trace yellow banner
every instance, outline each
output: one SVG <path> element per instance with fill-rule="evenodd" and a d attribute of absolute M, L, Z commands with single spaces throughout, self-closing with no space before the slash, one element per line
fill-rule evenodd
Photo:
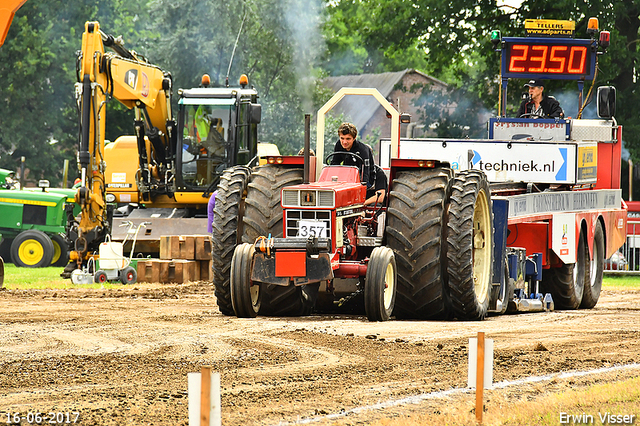
<path fill-rule="evenodd" d="M 525 22 L 525 31 L 527 36 L 540 36 L 551 37 L 566 36 L 573 37 L 575 30 L 575 22 L 567 20 L 541 20 L 527 19 Z"/>

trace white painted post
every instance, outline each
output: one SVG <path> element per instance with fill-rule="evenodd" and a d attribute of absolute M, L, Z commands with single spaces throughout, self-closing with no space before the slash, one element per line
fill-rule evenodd
<path fill-rule="evenodd" d="M 188 373 L 188 394 L 189 426 L 221 426 L 221 407 L 220 384 L 220 374 L 216 372 L 211 372 L 211 367 L 202 367 L 201 373 Z"/>

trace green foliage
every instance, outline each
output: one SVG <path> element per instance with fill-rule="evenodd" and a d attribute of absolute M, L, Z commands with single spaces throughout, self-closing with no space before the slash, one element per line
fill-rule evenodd
<path fill-rule="evenodd" d="M 74 93 L 76 52 L 80 47 L 85 20 L 99 20 L 104 25 L 129 34 L 137 34 L 135 18 L 145 4 L 145 0 L 112 0 L 108 2 L 96 0 L 53 0 L 43 1 L 32 0 L 25 3 L 17 12 L 4 45 L 0 49 L 0 151 L 0 167 L 19 171 L 20 159 L 24 155 L 27 180 L 33 183 L 40 179 L 49 179 L 53 187 L 61 182 L 63 160 L 68 159 L 71 164 L 75 164 L 78 130 L 78 121 Z M 120 134 L 132 132 L 132 117 L 120 110 L 108 115 L 107 138 L 113 138 Z M 76 173 L 72 170 L 70 174 L 72 180 Z"/>
<path fill-rule="evenodd" d="M 17 13 L 0 56 L 0 167 L 17 171 L 21 156 L 25 156 L 31 182 L 47 177 L 54 186 L 60 182 L 64 158 L 75 164 L 79 126 L 74 93 L 76 53 L 80 46 L 85 21 L 98 19 L 104 32 L 124 38 L 126 47 L 137 51 L 174 76 L 174 90 L 198 86 L 202 73 L 210 73 L 214 84 L 224 85 L 237 36 L 238 42 L 229 75 L 230 85 L 235 85 L 241 73 L 246 73 L 260 94 L 264 110 L 259 139 L 277 144 L 284 155 L 297 152 L 303 141 L 303 114 L 314 113 L 331 94 L 316 82 L 324 76 L 392 71 L 414 67 L 448 83 L 451 87 L 447 93 L 434 94 L 425 89 L 420 102 L 423 107 L 422 124 L 434 125 L 439 136 L 476 135 L 478 118 L 488 111 L 497 112 L 499 59 L 488 38 L 492 29 L 500 30 L 503 36 L 523 36 L 523 21 L 529 18 L 571 19 L 577 23 L 576 37 L 585 37 L 586 22 L 589 16 L 598 16 L 601 28 L 610 30 L 612 43 L 607 54 L 599 57 L 598 85 L 611 84 L 618 88 L 618 120 L 624 127 L 625 144 L 636 162 L 640 162 L 640 119 L 634 108 L 640 101 L 640 90 L 636 90 L 640 15 L 640 0 L 624 0 L 615 2 L 560 0 L 526 0 L 516 8 L 497 8 L 495 0 L 482 0 L 472 3 L 462 0 L 311 0 L 245 0 L 237 2 L 174 0 L 28 0 Z M 132 113 L 113 100 L 108 104 L 106 139 L 113 140 L 123 134 L 132 134 Z M 575 82 L 554 82 L 545 89 L 560 98 L 567 115 L 575 116 L 578 109 Z M 523 81 L 511 81 L 508 88 L 509 115 L 518 107 Z M 447 105 L 459 105 L 459 111 L 449 111 Z"/>
<path fill-rule="evenodd" d="M 325 66 L 333 75 L 362 72 L 367 70 L 388 71 L 403 69 L 411 58 L 418 57 L 423 63 L 415 67 L 454 86 L 449 103 L 464 101 L 478 111 L 487 110 L 497 112 L 500 56 L 494 52 L 490 40 L 491 30 L 500 30 L 503 36 L 524 36 L 523 25 L 525 19 L 568 19 L 576 22 L 576 38 L 587 38 L 586 29 L 588 18 L 594 16 L 599 18 L 600 28 L 611 31 L 612 44 L 607 54 L 599 57 L 599 73 L 597 85 L 616 85 L 618 92 L 618 112 L 616 118 L 624 127 L 625 144 L 636 162 L 640 160 L 640 133 L 635 131 L 640 125 L 640 117 L 635 112 L 635 107 L 640 101 L 640 91 L 636 89 L 637 82 L 636 65 L 640 57 L 638 45 L 640 22 L 640 0 L 625 0 L 616 2 L 560 0 L 526 0 L 516 7 L 497 7 L 496 0 L 483 0 L 472 3 L 462 0 L 387 0 L 382 2 L 370 0 L 341 0 L 328 2 L 325 34 L 330 38 Z M 578 111 L 576 82 L 554 81 L 545 90 L 565 100 L 562 105 L 567 115 L 575 117 Z M 463 117 L 453 117 L 443 113 L 437 121 L 439 135 L 456 136 L 461 128 L 475 126 Z M 508 115 L 514 114 L 518 107 L 523 81 L 512 80 L 508 87 Z M 425 109 L 425 119 L 433 120 L 433 106 Z M 588 82 L 585 86 L 585 96 L 590 86 Z M 346 58 L 355 58 L 352 65 Z"/>

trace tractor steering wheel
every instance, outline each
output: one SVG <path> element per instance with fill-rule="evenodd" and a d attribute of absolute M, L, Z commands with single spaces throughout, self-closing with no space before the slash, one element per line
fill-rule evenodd
<path fill-rule="evenodd" d="M 330 154 L 325 158 L 325 162 L 328 166 L 330 164 L 329 159 L 336 155 L 349 155 L 356 159 L 359 163 L 360 164 L 359 169 L 360 174 L 361 182 L 363 182 L 364 174 L 364 161 L 361 156 L 358 155 L 358 154 L 346 151 L 339 151 Z"/>
<path fill-rule="evenodd" d="M 544 118 L 544 117 L 537 114 L 531 113 L 525 113 L 521 115 L 520 114 L 520 118 L 528 118 L 535 117 Z"/>

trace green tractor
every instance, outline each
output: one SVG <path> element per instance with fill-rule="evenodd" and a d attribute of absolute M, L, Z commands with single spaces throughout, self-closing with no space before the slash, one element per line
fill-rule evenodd
<path fill-rule="evenodd" d="M 39 188 L 25 188 L 20 191 L 13 171 L 0 168 L 0 233 L 2 237 L 0 244 L 0 256 L 5 260 L 13 262 L 16 266 L 25 267 L 64 266 L 68 263 L 68 245 L 64 239 L 66 220 L 64 209 L 65 202 L 73 200 L 75 190 L 69 189 L 56 189 L 48 188 L 48 181 L 39 181 Z"/>

